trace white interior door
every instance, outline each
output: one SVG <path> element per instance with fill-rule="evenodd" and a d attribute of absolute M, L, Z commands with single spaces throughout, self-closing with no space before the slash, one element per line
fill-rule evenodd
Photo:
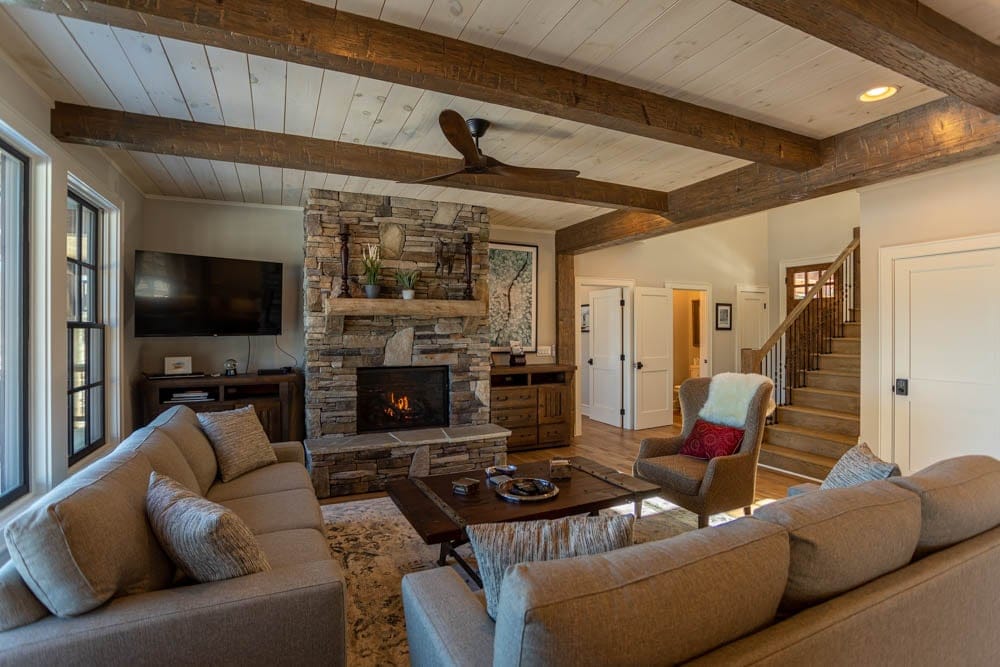
<path fill-rule="evenodd" d="M 623 287 L 604 290 L 592 291 L 589 296 L 591 311 L 591 327 L 590 418 L 597 421 L 619 427 L 623 426 L 624 341 L 623 336 L 624 296 Z"/>
<path fill-rule="evenodd" d="M 766 341 L 770 334 L 770 326 L 768 306 L 768 290 L 757 290 L 741 289 L 738 293 L 737 310 L 735 314 L 735 325 L 737 332 L 736 368 L 739 368 L 740 350 L 746 348 L 757 349 Z"/>
<path fill-rule="evenodd" d="M 893 401 L 893 456 L 904 472 L 916 471 L 942 459 L 968 454 L 1000 455 L 1000 346 L 1000 248 L 995 248 L 896 260 L 893 270 L 893 376 L 907 383 L 906 388 L 895 386 Z"/>
<path fill-rule="evenodd" d="M 633 311 L 634 315 L 635 355 L 634 391 L 635 403 L 635 429 L 645 429 L 671 424 L 673 420 L 672 391 L 673 381 L 673 289 L 637 287 L 634 292 Z"/>

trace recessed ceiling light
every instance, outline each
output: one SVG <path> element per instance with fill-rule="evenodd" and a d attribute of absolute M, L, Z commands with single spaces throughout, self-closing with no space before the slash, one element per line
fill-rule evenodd
<path fill-rule="evenodd" d="M 859 100 L 863 102 L 873 102 L 883 100 L 895 95 L 898 90 L 895 86 L 879 86 L 867 90 L 859 96 Z"/>

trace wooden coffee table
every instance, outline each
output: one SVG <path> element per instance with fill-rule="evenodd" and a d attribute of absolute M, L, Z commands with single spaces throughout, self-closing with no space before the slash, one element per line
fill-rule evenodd
<path fill-rule="evenodd" d="M 487 484 L 484 471 L 395 480 L 388 484 L 387 491 L 396 505 L 427 545 L 440 545 L 439 565 L 445 565 L 449 554 L 481 585 L 478 574 L 454 550 L 468 541 L 464 527 L 472 524 L 557 518 L 581 514 L 596 515 L 599 510 L 642 500 L 658 493 L 659 486 L 635 478 L 583 457 L 571 457 L 572 473 L 571 479 L 555 481 L 561 492 L 554 498 L 544 501 L 516 503 L 505 501 Z M 470 477 L 481 481 L 476 493 L 466 496 L 452 493 L 451 481 L 463 477 Z M 515 476 L 548 478 L 548 461 L 519 465 Z"/>

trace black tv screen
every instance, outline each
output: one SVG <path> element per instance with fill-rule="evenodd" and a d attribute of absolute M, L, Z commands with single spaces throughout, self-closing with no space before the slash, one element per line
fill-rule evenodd
<path fill-rule="evenodd" d="M 137 337 L 178 336 L 277 335 L 281 333 L 282 263 L 198 256 L 139 250 L 135 257 L 135 333 Z"/>

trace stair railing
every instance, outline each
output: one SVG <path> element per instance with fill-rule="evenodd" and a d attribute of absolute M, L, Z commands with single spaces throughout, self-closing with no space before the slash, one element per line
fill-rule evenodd
<path fill-rule="evenodd" d="M 805 386 L 806 372 L 818 369 L 820 355 L 831 352 L 833 338 L 843 336 L 844 324 L 856 321 L 855 312 L 860 302 L 858 297 L 860 257 L 860 229 L 855 227 L 852 240 L 762 346 L 758 349 L 745 348 L 741 350 L 741 371 L 745 373 L 761 373 L 771 378 L 775 383 L 774 400 L 779 405 L 789 405 L 791 398 L 791 389 Z M 776 412 L 771 419 L 776 420 Z"/>

